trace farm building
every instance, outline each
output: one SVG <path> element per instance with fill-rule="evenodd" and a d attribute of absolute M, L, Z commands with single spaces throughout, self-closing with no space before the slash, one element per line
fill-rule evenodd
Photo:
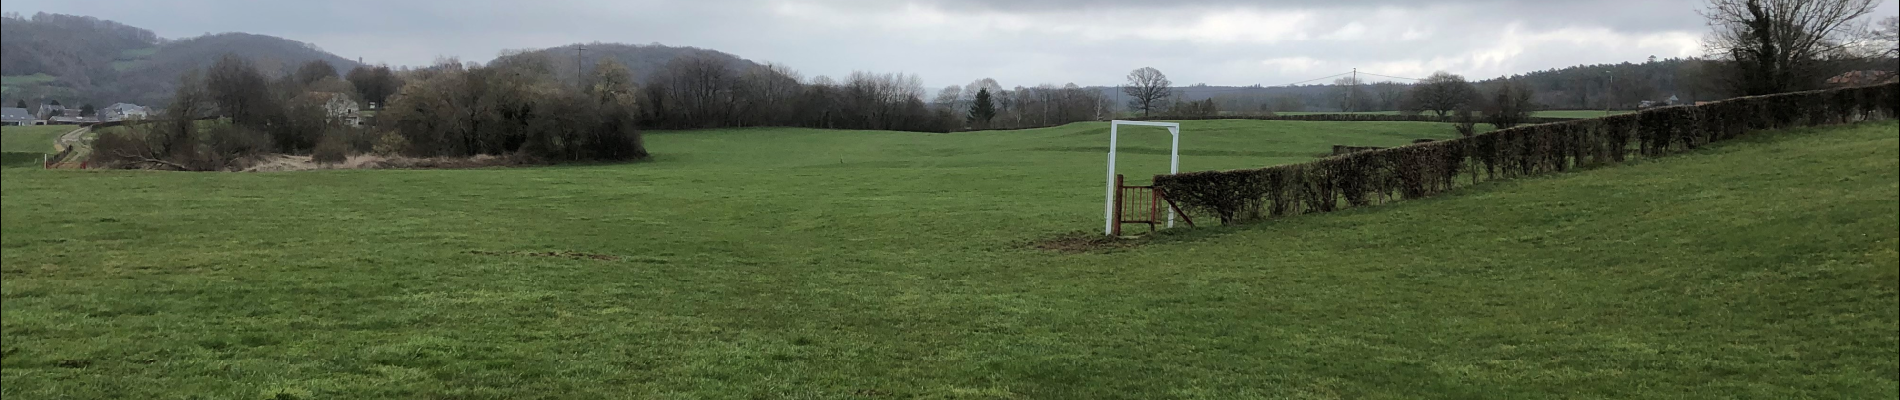
<path fill-rule="evenodd" d="M 20 126 L 33 125 L 37 124 L 37 119 L 24 108 L 18 108 L 8 107 L 0 110 L 0 125 L 13 126 Z"/>

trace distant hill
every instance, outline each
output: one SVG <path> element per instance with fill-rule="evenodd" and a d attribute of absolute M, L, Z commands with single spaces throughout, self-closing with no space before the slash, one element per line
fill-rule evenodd
<path fill-rule="evenodd" d="M 176 78 L 187 71 L 206 68 L 224 53 L 233 53 L 253 61 L 267 75 L 288 75 L 300 65 L 313 60 L 325 61 L 341 73 L 360 65 L 356 62 L 325 51 L 312 44 L 270 36 L 241 33 L 224 33 L 170 41 L 154 49 L 148 56 L 122 61 L 118 65 L 118 86 L 100 89 L 99 94 L 125 100 L 113 100 L 106 103 L 128 101 L 141 104 L 159 104 L 175 89 Z"/>
<path fill-rule="evenodd" d="M 41 13 L 28 18 L 10 15 L 0 19 L 0 54 L 4 54 L 0 75 L 4 75 L 4 87 L 0 89 L 0 100 L 8 104 L 21 99 L 34 103 L 45 100 L 56 100 L 70 104 L 93 103 L 101 106 L 117 102 L 160 104 L 170 96 L 178 76 L 188 70 L 205 67 L 225 53 L 232 53 L 255 61 L 268 73 L 287 73 L 301 63 L 313 60 L 324 60 L 342 72 L 357 66 L 356 62 L 324 51 L 311 44 L 269 36 L 239 33 L 215 34 L 176 40 L 166 40 L 147 30 L 90 17 Z"/>
<path fill-rule="evenodd" d="M 126 53 L 157 46 L 163 41 L 151 31 L 90 17 L 40 13 L 29 19 L 10 16 L 0 21 L 0 75 L 17 76 L 47 75 L 57 77 L 71 77 L 81 83 L 88 83 L 87 76 L 108 73 L 113 62 Z"/>
<path fill-rule="evenodd" d="M 575 45 L 515 52 L 499 57 L 495 62 L 505 62 L 510 58 L 529 56 L 544 56 L 548 58 L 557 77 L 564 81 L 573 81 L 580 69 L 576 69 L 577 55 L 589 68 L 603 58 L 611 58 L 629 68 L 637 79 L 642 80 L 675 58 L 690 56 L 700 56 L 723 60 L 735 70 L 743 70 L 759 64 L 731 54 L 718 51 L 693 47 L 678 47 L 655 44 L 640 45 L 597 42 L 579 45 L 585 49 L 577 53 Z"/>

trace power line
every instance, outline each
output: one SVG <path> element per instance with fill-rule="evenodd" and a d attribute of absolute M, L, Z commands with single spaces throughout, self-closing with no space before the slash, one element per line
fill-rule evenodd
<path fill-rule="evenodd" d="M 1349 76 L 1349 74 L 1353 74 L 1353 72 L 1340 72 L 1340 74 L 1330 74 L 1330 76 L 1321 76 L 1321 78 L 1313 78 L 1313 80 L 1303 80 L 1303 82 L 1286 83 L 1286 85 L 1270 85 L 1273 87 L 1285 87 L 1288 85 L 1298 85 L 1298 83 L 1317 82 L 1320 80 L 1330 80 L 1330 78 L 1340 78 L 1340 76 Z"/>
<path fill-rule="evenodd" d="M 1424 79 L 1412 78 L 1401 77 L 1386 75 L 1378 74 L 1367 72 L 1360 71 L 1361 74 L 1388 78 L 1409 80 L 1416 81 L 1421 81 Z"/>

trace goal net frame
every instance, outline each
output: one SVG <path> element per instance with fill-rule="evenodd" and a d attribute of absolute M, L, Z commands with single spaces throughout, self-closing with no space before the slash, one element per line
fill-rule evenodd
<path fill-rule="evenodd" d="M 1105 235 L 1115 235 L 1117 220 L 1116 199 L 1118 188 L 1116 165 L 1118 149 L 1119 127 L 1125 125 L 1158 127 L 1167 128 L 1172 137 L 1170 168 L 1169 173 L 1175 174 L 1179 173 L 1181 131 L 1179 123 L 1138 121 L 1111 120 L 1109 151 L 1107 157 L 1107 167 L 1105 209 Z M 1175 213 L 1171 208 L 1167 213 L 1167 227 L 1173 228 L 1175 219 Z"/>

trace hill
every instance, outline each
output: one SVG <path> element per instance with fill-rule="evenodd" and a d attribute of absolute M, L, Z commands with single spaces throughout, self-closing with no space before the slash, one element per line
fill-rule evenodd
<path fill-rule="evenodd" d="M 91 84 L 90 76 L 107 74 L 112 68 L 112 62 L 127 53 L 158 46 L 163 41 L 151 31 L 90 17 L 40 13 L 26 19 L 11 15 L 0 18 L 0 75 L 19 76 L 46 75 L 63 78 L 78 84 Z"/>
<path fill-rule="evenodd" d="M 731 54 L 718 51 L 693 47 L 679 47 L 656 44 L 640 45 L 597 42 L 523 51 L 514 51 L 500 57 L 494 62 L 506 62 L 512 58 L 532 56 L 547 58 L 557 78 L 567 82 L 576 78 L 576 62 L 585 62 L 588 70 L 601 59 L 612 59 L 630 69 L 636 79 L 642 80 L 675 58 L 691 56 L 706 57 L 722 61 L 737 71 L 742 71 L 758 64 Z M 576 51 L 577 46 L 585 49 L 581 51 Z"/>
<path fill-rule="evenodd" d="M 356 62 L 325 51 L 313 44 L 270 36 L 241 33 L 223 33 L 170 41 L 150 51 L 148 55 L 123 61 L 114 68 L 119 71 L 117 86 L 100 88 L 96 93 L 112 98 L 130 99 L 139 104 L 162 104 L 174 89 L 177 77 L 186 71 L 206 68 L 223 55 L 229 53 L 252 60 L 265 73 L 274 76 L 288 75 L 301 64 L 314 60 L 325 61 L 341 73 L 360 65 Z"/>
<path fill-rule="evenodd" d="M 739 398 L 1701 398 L 1895 398 L 1900 215 L 1893 206 L 1900 174 L 1900 125 L 1887 123 L 1755 134 L 1686 154 L 1623 166 L 1481 185 L 1438 197 L 1384 206 L 1158 236 L 1138 247 L 1080 255 L 1040 251 L 1024 243 L 1100 225 L 1106 124 L 947 135 L 796 129 L 728 129 L 648 135 L 657 159 L 643 164 L 510 169 L 214 174 L 6 169 L 0 195 L 6 352 L 0 372 L 10 396 L 94 398 L 193 396 L 220 398 Z M 1311 160 L 1331 144 L 1391 145 L 1456 134 L 1442 124 L 1194 121 L 1183 123 L 1184 169 L 1225 169 Z M 1132 129 L 1123 133 L 1123 171 L 1134 176 L 1166 170 L 1167 133 Z"/>
<path fill-rule="evenodd" d="M 268 72 L 286 73 L 297 65 L 312 60 L 323 60 L 342 71 L 357 66 L 356 62 L 324 51 L 312 44 L 263 35 L 228 33 L 173 40 L 161 39 L 150 31 L 90 17 L 41 13 L 28 18 L 9 16 L 0 19 L 0 54 L 4 54 L 4 88 L 0 88 L 0 98 L 9 104 L 24 98 L 31 103 L 49 99 L 69 104 L 91 103 L 101 106 L 117 102 L 128 102 L 151 105 L 161 104 L 169 95 L 179 74 L 192 69 L 205 67 L 227 52 L 255 60 Z"/>

